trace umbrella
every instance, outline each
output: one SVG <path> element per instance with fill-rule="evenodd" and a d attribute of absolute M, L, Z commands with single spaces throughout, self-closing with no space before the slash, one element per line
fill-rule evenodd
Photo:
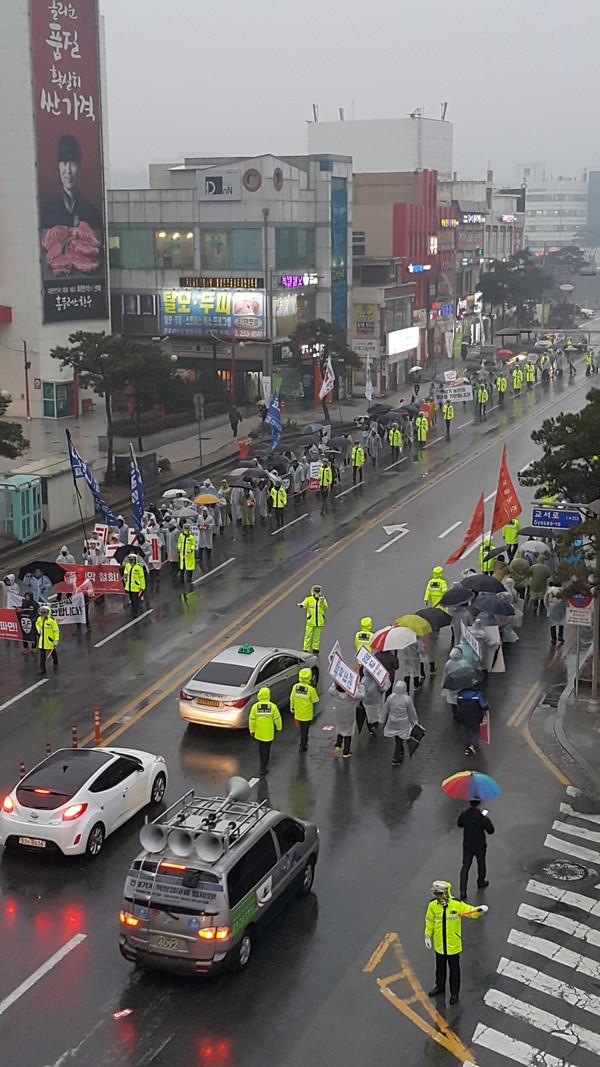
<path fill-rule="evenodd" d="M 495 594 L 482 593 L 476 596 L 472 606 L 478 612 L 484 612 L 493 615 L 507 616 L 515 613 L 513 606 Z M 504 586 L 502 591 L 506 592 Z"/>
<path fill-rule="evenodd" d="M 407 414 L 412 416 L 417 414 L 420 409 L 418 404 L 407 403 L 402 405 L 401 409 L 399 409 L 399 414 L 402 415 Z"/>
<path fill-rule="evenodd" d="M 419 610 L 416 615 L 429 623 L 431 628 L 436 631 L 451 624 L 452 619 L 448 612 L 436 606 L 437 607 L 429 607 Z"/>
<path fill-rule="evenodd" d="M 188 496 L 184 488 L 174 488 L 165 491 L 162 495 L 162 499 L 171 500 L 177 498 L 182 498 Z"/>
<path fill-rule="evenodd" d="M 395 627 L 404 627 L 412 631 L 418 635 L 424 635 L 430 633 L 432 629 L 430 622 L 426 618 L 420 617 L 416 614 L 406 614 L 395 620 Z"/>
<path fill-rule="evenodd" d="M 48 577 L 53 585 L 64 581 L 65 573 L 64 568 L 60 565 L 50 561 L 40 561 L 36 560 L 21 567 L 18 573 L 18 579 L 21 580 L 28 574 L 32 575 L 36 569 L 40 569 L 45 576 Z"/>
<path fill-rule="evenodd" d="M 445 683 L 445 688 L 458 692 L 458 691 L 478 686 L 482 679 L 482 672 L 476 668 L 468 667 L 462 667 L 449 674 Z"/>
<path fill-rule="evenodd" d="M 372 416 L 376 416 L 391 410 L 390 405 L 387 405 L 378 403 L 367 408 L 367 414 Z"/>
<path fill-rule="evenodd" d="M 323 427 L 321 424 L 313 423 L 309 423 L 304 427 L 303 432 L 302 430 L 303 435 L 312 434 L 318 433 Z"/>
<path fill-rule="evenodd" d="M 540 540 L 530 539 L 519 546 L 519 549 L 524 551 L 538 554 L 541 553 L 550 553 L 550 547 Z"/>
<path fill-rule="evenodd" d="M 411 374 L 419 372 L 422 370 L 422 366 L 420 364 L 416 364 L 409 370 L 409 374 Z"/>
<path fill-rule="evenodd" d="M 505 588 L 500 581 L 487 574 L 476 574 L 462 580 L 461 584 L 466 588 L 471 590 L 476 593 L 480 593 L 484 592 L 493 593 L 504 592 Z"/>
<path fill-rule="evenodd" d="M 205 505 L 226 504 L 226 502 L 219 494 L 208 491 L 204 491 L 194 498 L 194 503 L 198 505 Z"/>
<path fill-rule="evenodd" d="M 488 553 L 485 557 L 485 562 L 493 558 L 496 558 L 503 554 L 507 552 L 506 546 L 502 546 L 494 549 Z"/>
<path fill-rule="evenodd" d="M 374 637 L 371 643 L 372 650 L 387 651 L 400 650 L 405 648 L 417 642 L 417 636 L 414 631 L 402 626 L 387 626 L 377 632 Z"/>
<path fill-rule="evenodd" d="M 456 586 L 446 591 L 439 603 L 445 606 L 454 606 L 463 605 L 471 602 L 474 597 L 474 593 L 463 586 Z"/>
<path fill-rule="evenodd" d="M 496 358 L 502 359 L 511 358 L 514 356 L 514 352 L 505 348 L 495 351 Z"/>
<path fill-rule="evenodd" d="M 442 782 L 442 788 L 445 793 L 453 798 L 465 801 L 489 799 L 499 795 L 501 789 L 495 780 L 488 775 L 475 771 L 461 771 L 447 778 Z"/>
<path fill-rule="evenodd" d="M 522 527 L 519 531 L 519 536 L 534 537 L 532 538 L 543 537 L 550 537 L 554 538 L 564 531 L 560 530 L 562 529 L 546 527 L 534 527 L 531 526 L 527 527 Z"/>
<path fill-rule="evenodd" d="M 113 557 L 121 566 L 130 553 L 136 553 L 142 557 L 146 556 L 141 545 L 120 545 L 113 554 Z"/>

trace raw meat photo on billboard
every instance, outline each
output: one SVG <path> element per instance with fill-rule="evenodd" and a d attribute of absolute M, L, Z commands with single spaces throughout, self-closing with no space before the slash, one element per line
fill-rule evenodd
<path fill-rule="evenodd" d="M 107 289 L 102 134 L 97 0 L 31 0 L 31 38 L 34 76 L 34 119 L 36 136 L 41 265 L 45 322 L 102 319 L 107 318 Z"/>

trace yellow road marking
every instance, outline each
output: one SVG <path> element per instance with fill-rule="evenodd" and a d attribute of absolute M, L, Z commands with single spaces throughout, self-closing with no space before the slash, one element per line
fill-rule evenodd
<path fill-rule="evenodd" d="M 376 979 L 379 991 L 391 1004 L 422 1031 L 452 1054 L 461 1063 L 476 1063 L 472 1050 L 465 1046 L 458 1036 L 448 1025 L 446 1020 L 433 1006 L 410 965 L 397 933 L 387 933 L 376 949 L 363 969 L 363 973 L 372 973 L 381 962 L 387 950 L 391 947 L 400 967 L 399 971 L 385 978 Z M 407 981 L 412 991 L 409 996 L 401 997 L 390 988 L 397 981 Z M 431 1022 L 424 1018 L 413 1007 L 417 1003 L 428 1016 Z"/>
<path fill-rule="evenodd" d="M 556 778 L 560 781 L 562 785 L 567 786 L 571 784 L 570 780 L 559 770 L 539 747 L 532 736 L 527 722 L 519 731 L 522 735 L 533 752 Z"/>
<path fill-rule="evenodd" d="M 530 688 L 523 699 L 507 722 L 507 726 L 517 726 L 525 716 L 533 703 L 538 699 L 542 692 L 544 687 L 544 683 L 536 682 Z"/>

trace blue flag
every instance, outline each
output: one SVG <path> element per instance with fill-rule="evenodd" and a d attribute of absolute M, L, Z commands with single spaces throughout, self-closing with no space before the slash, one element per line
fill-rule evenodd
<path fill-rule="evenodd" d="M 79 478 L 84 478 L 94 499 L 97 511 L 101 514 L 103 521 L 107 524 L 112 525 L 116 525 L 117 521 L 109 506 L 102 497 L 99 484 L 94 477 L 92 472 L 79 455 L 73 444 L 70 433 L 66 430 L 67 439 L 70 459 L 74 481 Z"/>
<path fill-rule="evenodd" d="M 275 452 L 282 436 L 282 430 L 280 409 L 279 400 L 277 394 L 273 394 L 270 403 L 265 420 L 266 423 L 272 427 L 272 433 L 271 450 Z"/>
<path fill-rule="evenodd" d="M 130 444 L 130 461 L 131 495 L 133 522 L 133 526 L 136 533 L 141 533 L 144 508 L 144 493 L 143 482 L 134 449 L 132 444 Z"/>

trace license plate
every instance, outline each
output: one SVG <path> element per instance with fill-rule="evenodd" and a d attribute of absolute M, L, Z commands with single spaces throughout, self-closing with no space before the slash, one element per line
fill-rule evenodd
<path fill-rule="evenodd" d="M 46 841 L 42 839 L 38 839 L 27 837 L 19 837 L 19 844 L 31 847 L 35 847 L 42 848 L 46 847 Z"/>
<path fill-rule="evenodd" d="M 174 949 L 178 948 L 180 939 L 177 937 L 170 937 L 162 935 L 156 938 L 156 946 L 167 949 Z"/>
<path fill-rule="evenodd" d="M 211 699 L 201 698 L 197 698 L 197 704 L 202 706 L 206 706 L 219 707 L 220 705 L 220 701 Z"/>

